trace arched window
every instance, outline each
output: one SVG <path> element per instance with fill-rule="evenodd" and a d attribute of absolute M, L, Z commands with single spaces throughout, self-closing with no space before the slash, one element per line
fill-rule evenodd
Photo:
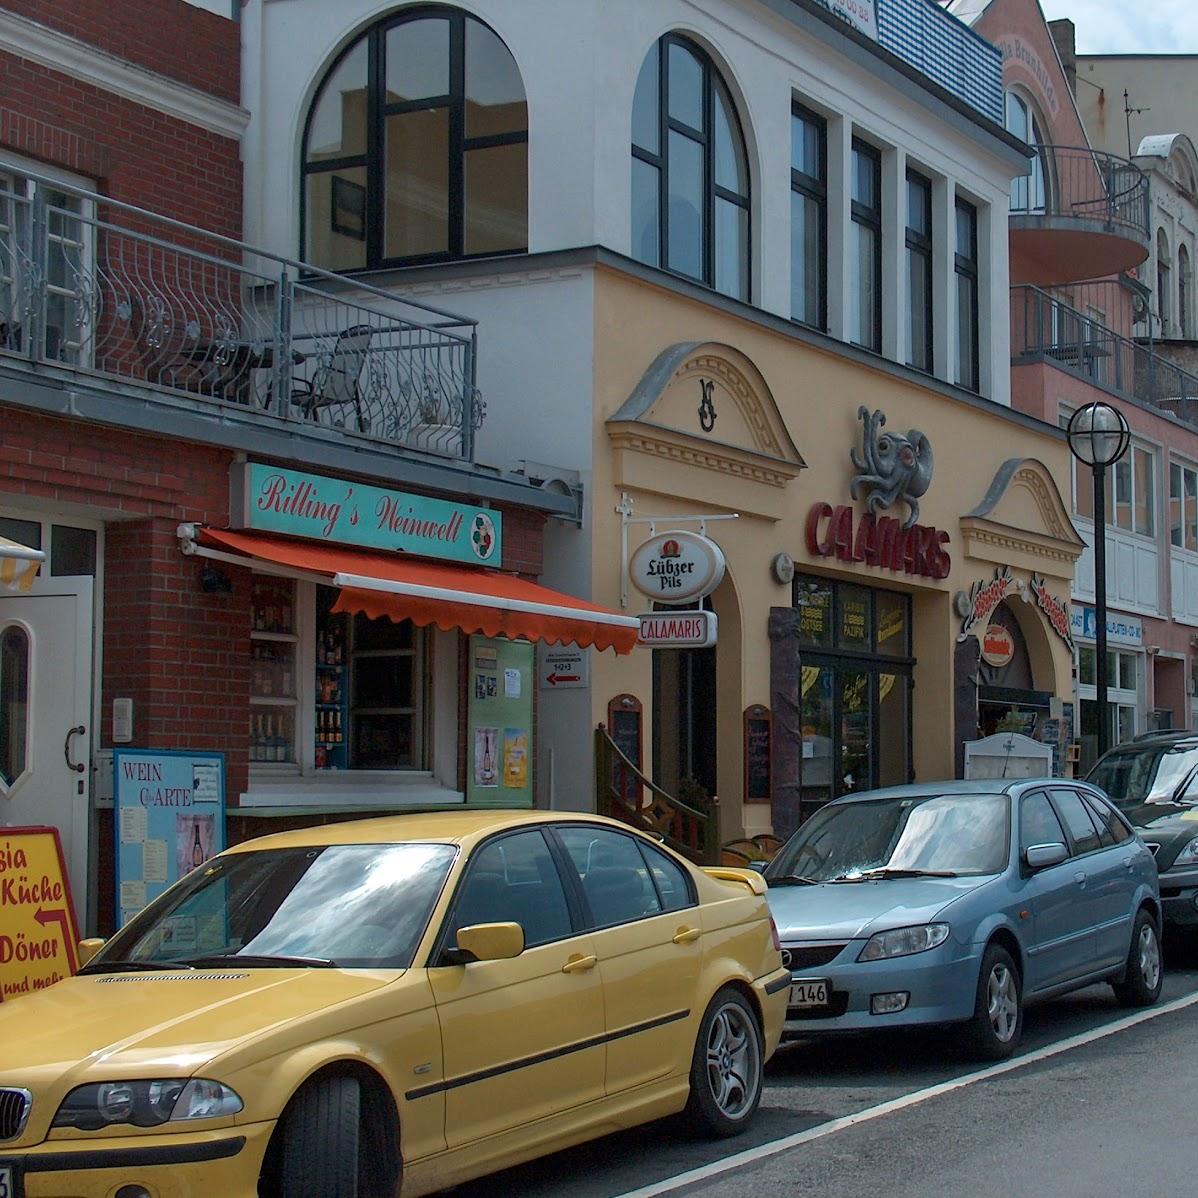
<path fill-rule="evenodd" d="M 1171 258 L 1168 239 L 1164 229 L 1158 228 L 1156 243 L 1157 267 L 1157 300 L 1162 336 L 1168 336 L 1170 321 L 1170 296 L 1171 280 L 1170 276 Z"/>
<path fill-rule="evenodd" d="M 374 25 L 337 58 L 317 91 L 305 128 L 302 167 L 303 256 L 317 266 L 339 271 L 527 250 L 527 104 L 519 71 L 509 50 L 490 28 L 460 11 L 442 7 L 412 9 Z"/>
<path fill-rule="evenodd" d="M 1183 339 L 1193 336 L 1192 321 L 1192 281 L 1190 255 L 1185 245 L 1179 245 L 1178 254 L 1178 318 L 1179 334 Z"/>
<path fill-rule="evenodd" d="M 694 44 L 676 35 L 666 35 L 650 50 L 640 71 L 634 96 L 632 134 L 632 255 L 641 261 L 689 277 L 739 299 L 750 299 L 750 198 L 748 170 L 741 128 L 729 92 L 710 58 Z"/>
<path fill-rule="evenodd" d="M 1036 152 L 1027 175 L 1012 180 L 1010 187 L 1010 210 L 1017 214 L 1029 214 L 1044 213 L 1048 206 L 1048 171 L 1043 139 L 1038 120 L 1030 104 L 1017 93 L 1008 91 L 1005 96 L 1005 128 L 1030 145 Z"/>

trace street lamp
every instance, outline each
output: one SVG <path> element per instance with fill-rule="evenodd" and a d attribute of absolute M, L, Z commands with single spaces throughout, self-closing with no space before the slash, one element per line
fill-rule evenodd
<path fill-rule="evenodd" d="M 1117 462 L 1127 451 L 1130 440 L 1129 426 L 1121 411 L 1104 402 L 1094 401 L 1076 410 L 1069 419 L 1067 433 L 1070 450 L 1077 459 L 1091 468 L 1093 477 L 1095 598 L 1096 616 L 1096 700 L 1098 712 L 1098 732 L 1097 751 L 1099 758 L 1109 748 L 1110 730 L 1107 702 L 1108 671 L 1107 662 L 1105 473 L 1108 467 Z"/>

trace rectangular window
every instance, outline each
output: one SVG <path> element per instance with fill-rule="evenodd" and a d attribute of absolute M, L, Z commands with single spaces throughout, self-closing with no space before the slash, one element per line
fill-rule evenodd
<path fill-rule="evenodd" d="M 796 104 L 792 109 L 791 135 L 791 315 L 794 320 L 823 330 L 827 328 L 826 282 L 827 278 L 827 177 L 826 122 Z"/>
<path fill-rule="evenodd" d="M 918 369 L 930 372 L 933 368 L 933 289 L 932 218 L 931 213 L 932 193 L 930 180 L 909 169 L 907 173 L 907 218 L 905 238 L 908 287 L 908 301 L 905 319 L 906 360 L 908 364 Z"/>
<path fill-rule="evenodd" d="M 972 391 L 979 390 L 979 282 L 976 208 L 958 197 L 956 201 L 956 243 L 954 259 L 957 295 L 957 338 L 955 372 L 955 382 Z"/>
<path fill-rule="evenodd" d="M 850 341 L 877 352 L 881 351 L 882 310 L 881 297 L 882 275 L 881 260 L 881 159 L 878 151 L 854 138 L 852 145 L 852 167 L 851 238 L 853 299 L 850 315 Z"/>
<path fill-rule="evenodd" d="M 1118 527 L 1147 536 L 1155 535 L 1155 485 L 1153 453 L 1136 445 L 1113 466 L 1113 512 L 1108 512 L 1108 522 Z"/>
<path fill-rule="evenodd" d="M 250 723 L 249 759 L 252 764 L 297 764 L 297 713 L 298 647 L 295 584 L 292 580 L 257 575 L 253 582 L 253 604 L 250 651 L 251 660 Z"/>

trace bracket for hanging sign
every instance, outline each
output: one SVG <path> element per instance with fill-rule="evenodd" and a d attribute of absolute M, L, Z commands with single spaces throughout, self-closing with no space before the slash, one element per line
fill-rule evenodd
<path fill-rule="evenodd" d="M 629 525 L 648 525 L 650 539 L 657 535 L 657 524 L 662 523 L 670 528 L 682 524 L 698 524 L 700 536 L 707 536 L 707 523 L 740 519 L 739 513 L 720 513 L 716 514 L 633 516 L 633 502 L 627 492 L 622 492 L 621 501 L 614 509 L 621 517 L 621 608 L 629 607 L 629 568 L 630 562 Z"/>

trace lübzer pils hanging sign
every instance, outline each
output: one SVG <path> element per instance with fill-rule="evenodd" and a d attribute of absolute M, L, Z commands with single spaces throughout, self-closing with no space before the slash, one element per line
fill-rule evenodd
<path fill-rule="evenodd" d="M 671 530 L 649 538 L 633 552 L 629 565 L 629 577 L 634 586 L 643 593 L 659 601 L 677 604 L 709 595 L 718 587 L 724 576 L 726 565 L 724 554 L 719 545 L 705 536 L 682 530 Z"/>

